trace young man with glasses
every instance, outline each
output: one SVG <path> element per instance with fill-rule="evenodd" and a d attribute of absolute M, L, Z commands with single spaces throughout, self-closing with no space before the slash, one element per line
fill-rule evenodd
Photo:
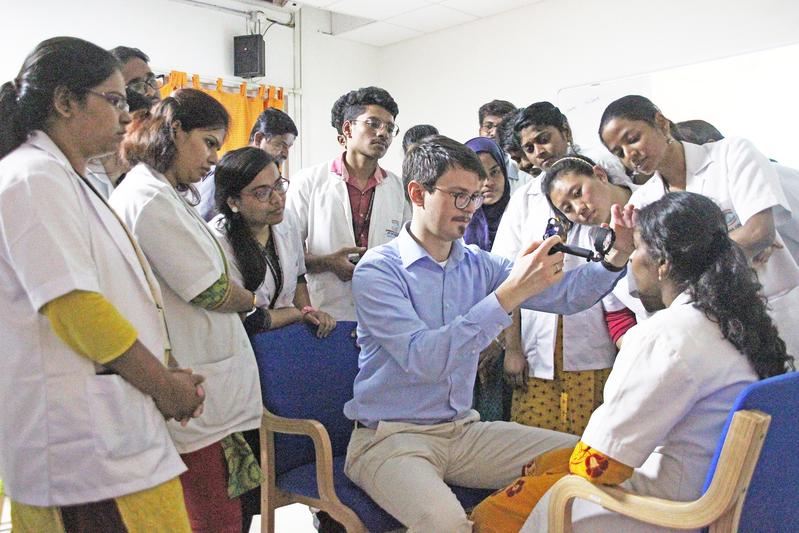
<path fill-rule="evenodd" d="M 462 506 L 445 483 L 471 487 L 500 488 L 516 477 L 528 460 L 553 449 L 573 446 L 578 436 L 506 422 L 481 422 L 472 407 L 473 386 L 480 352 L 511 323 L 510 312 L 519 306 L 555 313 L 573 314 L 593 305 L 616 284 L 632 249 L 632 210 L 617 211 L 613 223 L 617 233 L 616 247 L 602 264 L 593 262 L 563 274 L 563 253 L 548 254 L 559 237 L 531 243 L 515 263 L 463 243 L 461 237 L 482 199 L 479 192 L 486 175 L 479 158 L 467 147 L 444 136 L 434 136 L 411 147 L 403 163 L 403 177 L 414 215 L 392 242 L 368 251 L 354 271 L 353 292 L 357 314 L 360 369 L 354 383 L 354 397 L 343 410 L 355 423 L 344 468 L 348 476 L 408 529 L 409 533 L 438 531 L 451 533 L 472 532 L 472 526 Z"/>
<path fill-rule="evenodd" d="M 356 320 L 350 282 L 355 264 L 366 249 L 386 243 L 398 235 L 402 224 L 405 201 L 401 179 L 396 175 L 380 167 L 379 163 L 399 130 L 395 122 L 399 107 L 388 92 L 378 87 L 367 87 L 351 91 L 337 100 L 331 113 L 335 127 L 341 117 L 341 130 L 346 150 L 332 160 L 300 171 L 291 178 L 292 184 L 287 196 L 287 211 L 291 211 L 298 222 L 306 248 L 306 274 L 311 300 L 331 314 L 337 320 Z"/>

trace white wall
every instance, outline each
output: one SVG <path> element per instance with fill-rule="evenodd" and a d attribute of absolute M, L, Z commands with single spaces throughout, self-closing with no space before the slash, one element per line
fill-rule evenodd
<path fill-rule="evenodd" d="M 542 99 L 557 103 L 558 91 L 562 88 L 625 77 L 799 42 L 799 3 L 788 0 L 563 0 L 545 1 L 492 17 L 381 48 L 379 83 L 395 96 L 400 108 L 398 122 L 404 130 L 417 123 L 426 122 L 436 125 L 443 133 L 464 141 L 477 134 L 477 108 L 493 98 L 507 99 L 521 107 Z M 401 164 L 401 143 L 395 142 L 385 160 L 387 168 L 398 169 Z M 762 120 L 779 121 L 779 117 L 763 116 Z"/>
<path fill-rule="evenodd" d="M 149 55 L 153 69 L 166 71 L 178 70 L 233 80 L 233 36 L 247 33 L 246 19 L 241 16 L 165 0 L 82 0 L 75 2 L 56 0 L 22 0 L 3 2 L 3 14 L 0 18 L 0 42 L 3 52 L 0 56 L 0 80 L 6 81 L 16 76 L 25 57 L 40 40 L 59 35 L 67 35 L 83 38 L 106 48 L 122 45 L 139 48 Z M 289 87 L 294 87 L 293 56 L 293 33 L 291 29 L 276 25 L 266 34 L 267 70 L 266 83 Z M 251 5 L 230 3 L 231 7 L 245 11 L 257 9 Z"/>
<path fill-rule="evenodd" d="M 338 97 L 351 90 L 375 84 L 378 75 L 380 50 L 374 47 L 330 36 L 330 12 L 304 6 L 300 13 L 300 40 L 302 100 L 300 123 L 301 156 L 303 167 L 319 163 L 335 156 L 340 150 L 336 140 L 336 131 L 331 125 L 330 112 L 333 104 Z"/>

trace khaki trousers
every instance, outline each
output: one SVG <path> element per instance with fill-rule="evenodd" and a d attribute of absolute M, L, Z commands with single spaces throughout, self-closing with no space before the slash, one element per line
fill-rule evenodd
<path fill-rule="evenodd" d="M 355 428 L 349 443 L 344 473 L 379 505 L 407 527 L 409 533 L 467 533 L 472 531 L 472 522 L 446 483 L 474 488 L 502 488 L 521 475 L 523 466 L 542 453 L 558 448 L 573 447 L 579 440 L 578 436 L 506 422 L 480 422 L 478 413 L 474 411 L 469 415 L 456 421 L 428 426 L 393 422 L 380 422 L 376 429 Z"/>

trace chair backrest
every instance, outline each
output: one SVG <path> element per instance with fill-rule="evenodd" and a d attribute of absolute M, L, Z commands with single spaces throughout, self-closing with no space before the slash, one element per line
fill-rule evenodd
<path fill-rule="evenodd" d="M 315 330 L 304 324 L 295 324 L 256 335 L 251 339 L 258 364 L 264 405 L 270 412 L 278 416 L 289 418 L 315 419 L 323 424 L 329 433 L 334 456 L 344 454 L 354 425 L 343 415 L 343 406 L 353 395 L 353 383 L 358 371 L 358 359 L 359 351 L 354 338 L 355 322 L 338 322 L 336 327 L 327 338 L 319 339 L 315 337 Z M 279 434 L 275 436 L 275 462 L 277 475 L 315 460 L 312 442 L 309 437 Z"/>
<path fill-rule="evenodd" d="M 739 410 L 759 410 L 772 417 L 763 447 L 752 478 L 743 507 L 738 531 L 799 532 L 799 454 L 796 450 L 799 442 L 799 373 L 792 372 L 753 383 L 744 389 L 738 396 L 725 425 L 719 445 L 712 460 L 703 491 L 709 486 L 716 468 L 719 456 L 733 413 Z"/>

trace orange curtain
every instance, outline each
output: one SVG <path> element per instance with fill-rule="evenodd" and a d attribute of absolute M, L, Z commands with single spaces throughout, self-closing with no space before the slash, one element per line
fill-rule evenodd
<path fill-rule="evenodd" d="M 266 86 L 260 85 L 255 96 L 248 96 L 246 83 L 240 84 L 238 92 L 229 92 L 224 90 L 222 77 L 217 79 L 216 88 L 208 89 L 202 87 L 198 74 L 191 77 L 191 86 L 208 94 L 221 103 L 229 113 L 231 121 L 229 130 L 224 144 L 220 150 L 219 156 L 230 150 L 236 149 L 247 145 L 249 141 L 249 134 L 257 118 L 264 109 L 271 107 L 283 110 L 285 105 L 284 91 L 282 87 L 269 86 L 267 90 Z M 189 85 L 187 73 L 172 71 L 168 80 L 161 89 L 161 98 L 168 96 L 173 91 Z"/>

